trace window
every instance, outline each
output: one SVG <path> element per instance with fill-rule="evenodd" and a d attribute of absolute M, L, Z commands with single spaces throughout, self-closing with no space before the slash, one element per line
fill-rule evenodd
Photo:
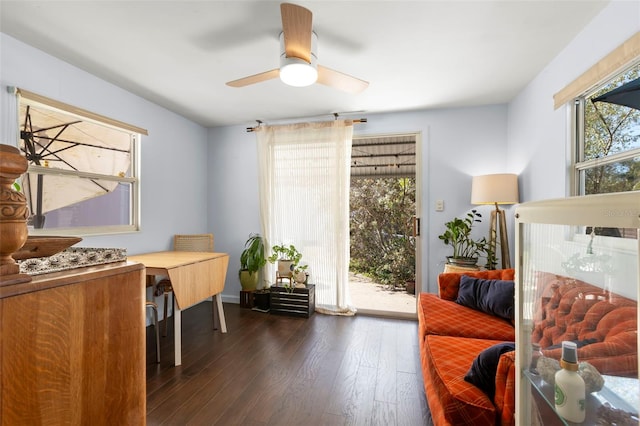
<path fill-rule="evenodd" d="M 576 99 L 574 104 L 576 155 L 574 172 L 575 176 L 575 194 L 582 195 L 640 190 L 640 109 L 640 103 L 628 102 L 627 95 L 635 91 L 635 99 L 640 93 L 640 61 L 631 66 L 591 92 Z M 624 105 L 631 104 L 635 107 Z"/>
<path fill-rule="evenodd" d="M 575 118 L 576 152 L 575 170 L 576 191 L 578 195 L 599 194 L 640 190 L 640 109 L 640 102 L 635 100 L 640 92 L 640 62 L 637 62 L 588 94 L 575 100 L 574 106 Z M 592 242 L 594 236 L 622 238 L 617 244 L 618 249 L 624 249 L 625 239 L 638 239 L 637 231 L 633 229 L 586 227 L 584 232 Z M 632 97 L 627 94 L 636 92 Z"/>
<path fill-rule="evenodd" d="M 51 234 L 82 235 L 137 231 L 139 227 L 139 190 L 137 154 L 140 138 L 147 131 L 18 89 L 19 147 L 28 160 L 29 167 L 22 179 L 22 185 L 30 212 L 29 225 L 33 227 L 35 234 Z"/>

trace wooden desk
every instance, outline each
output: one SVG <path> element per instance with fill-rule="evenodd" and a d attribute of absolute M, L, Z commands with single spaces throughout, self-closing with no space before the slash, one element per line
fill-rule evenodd
<path fill-rule="evenodd" d="M 128 256 L 128 260 L 142 263 L 146 268 L 146 275 L 154 275 L 169 276 L 174 294 L 174 314 L 175 366 L 181 365 L 181 311 L 186 309 L 210 297 L 215 296 L 222 333 L 227 333 L 221 295 L 224 287 L 229 258 L 227 253 L 172 251 L 165 251 L 132 256 Z"/>

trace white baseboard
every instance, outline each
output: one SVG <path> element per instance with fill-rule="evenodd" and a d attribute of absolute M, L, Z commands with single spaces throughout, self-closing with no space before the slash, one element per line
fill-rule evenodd
<path fill-rule="evenodd" d="M 225 295 L 223 292 L 222 297 L 222 299 L 224 303 L 227 303 L 240 304 L 239 295 L 237 296 Z"/>

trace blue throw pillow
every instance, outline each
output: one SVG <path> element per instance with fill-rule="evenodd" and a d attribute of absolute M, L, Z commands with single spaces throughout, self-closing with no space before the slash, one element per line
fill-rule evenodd
<path fill-rule="evenodd" d="M 493 280 L 474 278 L 464 275 L 461 278 L 456 303 L 477 310 L 509 320 L 514 320 L 514 281 L 508 280 Z"/>
<path fill-rule="evenodd" d="M 495 394 L 495 379 L 500 356 L 505 353 L 515 350 L 515 343 L 511 342 L 505 342 L 491 346 L 480 353 L 474 360 L 470 369 L 465 376 L 464 380 L 474 385 L 480 389 L 493 401 Z"/>

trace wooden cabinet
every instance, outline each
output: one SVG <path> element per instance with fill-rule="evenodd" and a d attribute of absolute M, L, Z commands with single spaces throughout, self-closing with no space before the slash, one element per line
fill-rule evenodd
<path fill-rule="evenodd" d="M 37 276 L 29 283 L 0 287 L 0 390 L 1 396 L 0 425 L 54 424 L 97 424 L 144 425 L 146 415 L 144 293 L 144 266 L 137 263 L 119 262 L 114 264 L 83 268 Z"/>

